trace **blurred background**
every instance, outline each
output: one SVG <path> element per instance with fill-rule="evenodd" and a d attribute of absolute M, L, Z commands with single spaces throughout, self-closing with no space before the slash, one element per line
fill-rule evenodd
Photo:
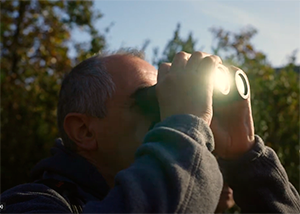
<path fill-rule="evenodd" d="M 49 149 L 53 146 L 55 138 L 59 137 L 56 126 L 56 105 L 61 82 L 64 75 L 79 62 L 99 52 L 116 50 L 120 48 L 132 47 L 145 51 L 147 61 L 158 67 L 160 62 L 171 61 L 176 52 L 181 51 L 192 52 L 197 50 L 220 55 L 224 62 L 233 64 L 243 69 L 247 74 L 251 85 L 253 114 L 256 132 L 264 139 L 266 144 L 276 151 L 294 186 L 299 190 L 299 136 L 300 132 L 299 119 L 299 83 L 300 55 L 298 51 L 300 47 L 300 1 L 294 1 L 126 1 L 31 1 L 1 0 L 1 135 L 1 192 L 18 184 L 28 182 L 30 169 L 41 159 L 51 155 Z"/>

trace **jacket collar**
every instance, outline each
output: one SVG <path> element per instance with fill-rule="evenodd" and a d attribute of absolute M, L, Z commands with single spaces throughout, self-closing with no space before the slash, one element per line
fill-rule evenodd
<path fill-rule="evenodd" d="M 44 178 L 45 171 L 51 174 L 56 174 L 64 177 L 72 181 L 86 191 L 87 191 L 94 196 L 100 199 L 104 198 L 109 192 L 109 187 L 105 180 L 95 166 L 89 162 L 83 157 L 65 148 L 61 140 L 57 139 L 55 145 L 51 150 L 52 157 L 47 158 L 41 161 L 32 169 L 31 174 L 31 178 L 34 180 Z"/>

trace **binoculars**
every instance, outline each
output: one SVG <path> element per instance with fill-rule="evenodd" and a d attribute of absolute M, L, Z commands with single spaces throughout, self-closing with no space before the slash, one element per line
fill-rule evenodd
<path fill-rule="evenodd" d="M 216 106 L 221 105 L 225 105 L 234 101 L 237 101 L 243 99 L 247 99 L 250 95 L 250 88 L 248 79 L 246 74 L 240 69 L 230 66 L 230 69 L 223 65 L 219 65 L 216 70 L 215 72 L 214 79 L 214 84 L 213 105 Z"/>
<path fill-rule="evenodd" d="M 250 95 L 250 89 L 249 82 L 247 76 L 243 71 L 232 66 L 231 65 L 230 70 L 225 66 L 220 64 L 216 69 L 214 77 L 213 75 L 214 81 L 213 106 L 223 106 L 232 102 L 240 100 L 247 99 Z M 155 85 L 150 87 L 143 89 L 137 94 L 136 101 L 142 112 L 153 119 L 154 124 L 160 121 L 160 114 L 158 101 L 156 96 Z"/>

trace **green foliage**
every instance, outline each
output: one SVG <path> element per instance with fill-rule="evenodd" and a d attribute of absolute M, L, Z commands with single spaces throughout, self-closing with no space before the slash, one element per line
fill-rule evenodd
<path fill-rule="evenodd" d="M 193 33 L 190 33 L 187 39 L 185 39 L 181 38 L 179 34 L 180 32 L 180 24 L 177 24 L 177 27 L 174 33 L 174 37 L 168 43 L 165 48 L 161 57 L 159 55 L 159 49 L 158 47 L 154 48 L 154 53 L 153 64 L 159 66 L 160 63 L 165 62 L 172 62 L 173 59 L 176 53 L 182 51 L 186 52 L 191 53 L 195 51 L 195 45 L 197 41 L 193 39 L 192 34 Z"/>
<path fill-rule="evenodd" d="M 26 182 L 31 168 L 41 159 L 49 155 L 49 150 L 52 146 L 57 135 L 56 120 L 56 107 L 58 94 L 62 77 L 65 73 L 70 71 L 72 65 L 101 50 L 106 46 L 104 36 L 99 34 L 93 27 L 93 22 L 101 18 L 101 14 L 93 10 L 93 1 L 39 1 L 33 0 L 31 1 L 1 1 L 1 102 L 1 155 L 2 191 L 18 184 Z M 79 28 L 91 35 L 91 42 L 83 44 L 72 42 L 70 35 L 73 28 Z M 67 54 L 71 45 L 77 49 L 77 59 L 70 59 Z"/>

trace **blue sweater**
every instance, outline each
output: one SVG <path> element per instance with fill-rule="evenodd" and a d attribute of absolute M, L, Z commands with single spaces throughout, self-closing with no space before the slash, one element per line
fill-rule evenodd
<path fill-rule="evenodd" d="M 71 182 L 77 185 L 80 196 L 85 202 L 83 213 L 209 213 L 213 213 L 217 206 L 222 187 L 223 179 L 217 161 L 211 152 L 214 148 L 213 134 L 203 120 L 191 115 L 177 115 L 168 118 L 158 124 L 146 135 L 143 144 L 137 149 L 135 162 L 128 168 L 119 172 L 116 176 L 114 188 L 110 189 L 101 175 L 94 166 L 82 157 L 64 148 L 61 144 L 57 144 L 52 150 L 53 156 L 42 161 L 35 166 L 32 172 L 33 179 L 54 179 Z M 244 212 L 269 212 L 300 213 L 300 202 L 299 195 L 292 185 L 288 182 L 288 178 L 275 153 L 269 148 L 265 146 L 260 138 L 256 136 L 256 146 L 239 160 L 230 162 L 220 159 L 219 163 L 226 180 L 234 191 L 235 199 Z M 3 193 L 1 201 L 7 203 L 5 212 L 16 213 L 26 212 L 43 213 L 71 213 L 71 208 L 67 201 L 58 193 L 44 184 L 29 183 L 17 186 Z"/>

